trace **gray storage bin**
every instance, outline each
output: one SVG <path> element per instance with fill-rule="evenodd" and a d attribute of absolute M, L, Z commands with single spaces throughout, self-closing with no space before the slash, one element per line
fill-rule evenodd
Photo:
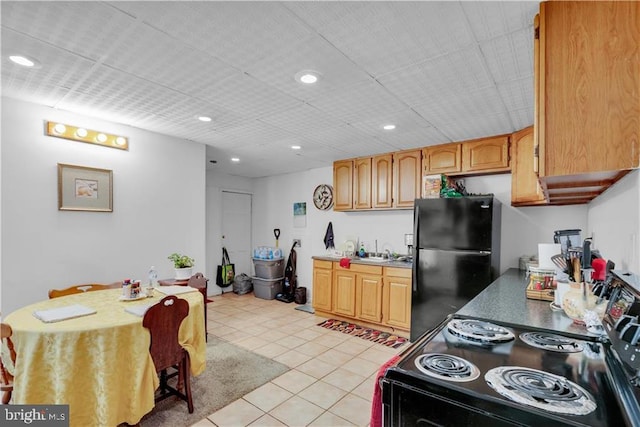
<path fill-rule="evenodd" d="M 277 294 L 282 292 L 284 277 L 273 279 L 265 279 L 257 277 L 252 278 L 253 285 L 254 295 L 259 298 L 269 300 L 274 299 Z"/>
<path fill-rule="evenodd" d="M 284 276 L 284 272 L 285 266 L 284 258 L 268 260 L 259 259 L 253 258 L 253 261 L 255 269 L 255 276 L 259 278 L 266 279 L 273 279 L 280 278 Z"/>

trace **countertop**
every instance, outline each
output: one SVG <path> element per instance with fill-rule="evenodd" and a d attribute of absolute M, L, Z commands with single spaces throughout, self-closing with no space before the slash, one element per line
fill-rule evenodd
<path fill-rule="evenodd" d="M 549 301 L 534 300 L 526 298 L 526 293 L 525 289 L 527 285 L 526 272 L 513 268 L 508 270 L 473 299 L 460 309 L 457 314 L 519 325 L 527 325 L 532 327 L 556 331 L 579 336 L 597 336 L 588 332 L 584 326 L 577 325 L 561 311 L 555 311 L 551 310 Z"/>
<path fill-rule="evenodd" d="M 371 261 L 366 258 L 361 258 L 357 257 L 355 258 L 351 258 L 351 264 L 375 265 L 384 267 L 407 268 L 412 268 L 412 262 L 402 261 L 397 261 L 391 260 L 382 262 L 380 261 Z M 339 257 L 327 255 L 323 255 L 321 256 L 312 256 L 312 259 L 322 260 L 326 261 L 339 262 L 343 257 Z"/>

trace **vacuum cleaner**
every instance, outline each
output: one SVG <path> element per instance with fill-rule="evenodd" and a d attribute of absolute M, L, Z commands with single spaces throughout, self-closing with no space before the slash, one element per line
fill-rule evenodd
<path fill-rule="evenodd" d="M 295 292 L 297 285 L 296 263 L 297 255 L 295 249 L 296 243 L 294 243 L 290 251 L 284 273 L 285 277 L 283 287 L 283 292 L 276 294 L 275 299 L 282 302 L 289 303 L 293 302 L 295 298 Z"/>

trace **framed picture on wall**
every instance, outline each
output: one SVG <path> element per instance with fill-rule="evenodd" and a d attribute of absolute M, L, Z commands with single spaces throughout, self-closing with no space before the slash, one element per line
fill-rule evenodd
<path fill-rule="evenodd" d="M 77 211 L 113 212 L 112 201 L 112 194 L 113 190 L 112 177 L 112 171 L 110 170 L 58 163 L 58 210 Z"/>

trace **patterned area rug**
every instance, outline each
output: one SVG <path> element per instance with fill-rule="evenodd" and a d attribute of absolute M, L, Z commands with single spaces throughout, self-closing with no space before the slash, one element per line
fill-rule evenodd
<path fill-rule="evenodd" d="M 328 319 L 318 324 L 318 326 L 348 334 L 354 336 L 390 347 L 394 348 L 398 348 L 405 344 L 408 340 L 407 338 L 395 335 L 394 334 L 364 327 L 353 323 L 332 319 Z"/>

